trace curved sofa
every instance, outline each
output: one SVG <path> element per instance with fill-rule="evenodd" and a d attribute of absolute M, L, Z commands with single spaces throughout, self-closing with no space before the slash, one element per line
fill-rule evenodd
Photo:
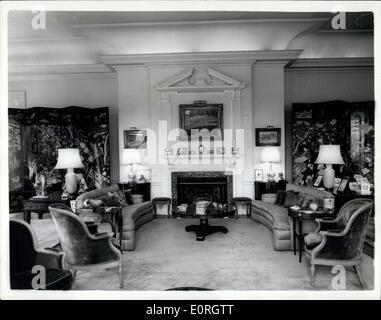
<path fill-rule="evenodd" d="M 134 204 L 126 207 L 122 209 L 123 224 L 122 233 L 122 250 L 131 251 L 135 250 L 136 244 L 136 239 L 135 234 L 137 229 L 142 225 L 152 220 L 154 217 L 152 202 L 151 201 L 147 201 L 139 204 Z M 85 193 L 77 197 L 77 209 L 83 208 L 83 202 L 87 199 L 101 199 L 106 197 L 108 192 L 111 192 L 119 190 L 118 185 L 112 185 L 112 186 L 94 190 Z"/>
<path fill-rule="evenodd" d="M 288 209 L 278 204 L 271 204 L 258 200 L 253 200 L 252 203 L 251 218 L 256 221 L 268 227 L 273 233 L 273 244 L 274 250 L 284 251 L 287 250 L 293 250 L 293 228 L 292 219 L 288 215 Z M 316 200 L 319 202 L 319 206 L 323 206 L 323 197 L 333 195 L 326 191 L 310 187 L 306 187 L 292 184 L 286 184 L 286 191 L 297 191 L 300 195 L 307 196 Z M 314 221 L 308 220 L 303 223 L 303 230 L 313 231 L 316 226 Z"/>

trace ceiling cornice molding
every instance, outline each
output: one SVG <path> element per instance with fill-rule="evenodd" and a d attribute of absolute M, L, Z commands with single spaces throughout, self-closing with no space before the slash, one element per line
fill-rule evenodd
<path fill-rule="evenodd" d="M 322 59 L 297 59 L 289 64 L 286 69 L 294 70 L 297 69 L 330 68 L 372 68 L 374 67 L 374 58 L 334 58 Z"/>
<path fill-rule="evenodd" d="M 36 76 L 44 76 L 67 75 L 72 75 L 79 74 L 77 75 L 90 74 L 107 74 L 112 72 L 108 67 L 103 64 L 75 64 L 71 65 L 52 65 L 18 66 L 8 66 L 8 73 L 9 77 L 14 77 L 21 76 L 19 77 Z"/>
<path fill-rule="evenodd" d="M 272 61 L 281 60 L 291 61 L 296 59 L 301 54 L 302 50 L 272 50 L 268 51 L 245 51 L 237 52 L 233 51 L 225 52 L 208 52 L 186 53 L 165 53 L 143 54 L 110 55 L 104 55 L 99 57 L 100 61 L 107 65 L 115 66 L 122 65 L 160 65 L 186 63 L 195 63 L 199 64 L 206 63 L 241 63 L 239 64 L 247 63 L 252 64 L 260 60 Z"/>
<path fill-rule="evenodd" d="M 81 36 L 65 37 L 61 37 L 57 36 L 59 37 L 53 37 L 41 38 L 43 37 L 37 38 L 10 38 L 7 40 L 11 43 L 28 42 L 36 42 L 57 41 L 61 42 L 62 41 L 80 41 L 89 40 L 86 38 Z"/>
<path fill-rule="evenodd" d="M 82 79 L 109 78 L 109 79 L 113 78 L 117 79 L 117 74 L 115 73 L 81 73 L 79 74 L 64 74 L 48 75 L 50 74 L 42 75 L 24 75 L 10 76 L 8 77 L 8 81 L 14 82 L 21 81 L 40 81 L 49 80 L 72 79 Z"/>
<path fill-rule="evenodd" d="M 116 23 L 106 23 L 84 24 L 71 24 L 71 28 L 98 28 L 129 27 L 164 26 L 168 26 L 175 25 L 173 26 L 184 25 L 198 25 L 221 24 L 250 24 L 273 23 L 294 23 L 317 22 L 323 22 L 327 21 L 327 18 L 300 18 L 288 19 L 284 18 L 282 19 L 258 19 L 218 20 L 191 21 L 187 21 L 147 22 Z"/>

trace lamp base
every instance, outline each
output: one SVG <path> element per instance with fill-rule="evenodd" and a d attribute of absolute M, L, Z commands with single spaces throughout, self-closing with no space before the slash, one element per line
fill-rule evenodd
<path fill-rule="evenodd" d="M 332 164 L 326 164 L 326 168 L 323 173 L 323 182 L 325 189 L 329 191 L 334 189 L 335 172 L 333 168 L 332 169 Z"/>
<path fill-rule="evenodd" d="M 78 180 L 77 176 L 74 172 L 74 169 L 67 169 L 67 173 L 65 176 L 65 184 L 64 193 L 70 194 L 74 194 L 77 193 L 78 187 Z"/>

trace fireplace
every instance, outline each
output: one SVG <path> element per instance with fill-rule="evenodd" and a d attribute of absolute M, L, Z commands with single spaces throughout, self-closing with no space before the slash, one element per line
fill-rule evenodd
<path fill-rule="evenodd" d="M 189 172 L 172 172 L 172 196 L 173 206 L 184 204 L 189 204 L 203 200 L 220 203 L 228 203 L 232 198 L 233 193 L 232 190 L 232 175 L 230 172 L 220 171 L 210 171 L 206 172 L 198 171 L 193 171 Z"/>

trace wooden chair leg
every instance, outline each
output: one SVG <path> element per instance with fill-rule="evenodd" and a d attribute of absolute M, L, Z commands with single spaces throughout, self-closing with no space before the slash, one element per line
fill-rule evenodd
<path fill-rule="evenodd" d="M 314 286 L 315 276 L 315 271 L 316 271 L 315 269 L 315 265 L 313 264 L 311 264 L 311 286 Z"/>
<path fill-rule="evenodd" d="M 119 272 L 120 288 L 122 289 L 124 288 L 123 275 L 123 262 L 122 260 L 119 264 Z"/>
<path fill-rule="evenodd" d="M 361 267 L 358 263 L 358 265 L 355 265 L 355 267 L 356 273 L 363 289 L 366 290 L 367 288 L 366 282 L 364 281 L 362 273 Z"/>

